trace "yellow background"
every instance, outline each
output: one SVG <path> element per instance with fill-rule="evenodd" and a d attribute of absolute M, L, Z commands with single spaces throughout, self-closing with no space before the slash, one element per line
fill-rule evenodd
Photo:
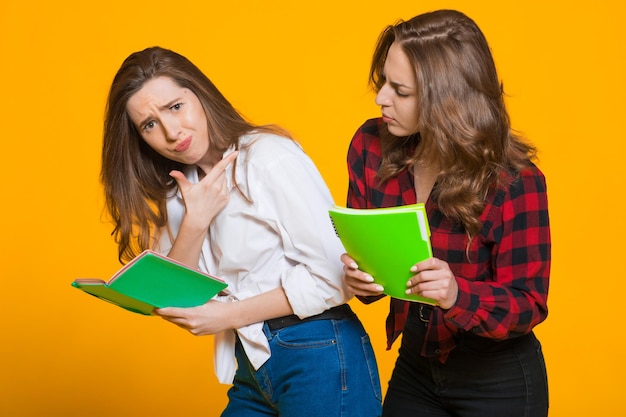
<path fill-rule="evenodd" d="M 216 416 L 226 403 L 226 387 L 218 384 L 212 372 L 212 338 L 193 336 L 156 318 L 139 316 L 95 300 L 69 286 L 74 277 L 109 277 L 119 267 L 109 225 L 102 221 L 103 201 L 99 181 L 101 130 L 106 91 L 115 72 L 128 53 L 156 44 L 179 51 L 201 67 L 240 111 L 257 123 L 277 122 L 293 132 L 318 165 L 339 204 L 344 202 L 347 183 L 345 154 L 351 135 L 364 119 L 380 114 L 366 85 L 369 60 L 378 34 L 385 25 L 436 8 L 458 8 L 475 19 L 490 41 L 506 91 L 513 124 L 540 148 L 540 165 L 548 179 L 554 250 L 548 320 L 536 329 L 544 347 L 549 373 L 552 417 L 580 415 L 625 416 L 623 323 L 625 210 L 623 204 L 625 138 L 622 123 L 625 107 L 625 7 L 622 2 L 520 1 L 353 1 L 319 0 L 314 2 L 245 0 L 178 2 L 169 0 L 49 1 L 1 1 L 0 10 L 0 163 L 3 173 L 0 210 L 0 229 L 3 233 L 0 255 L 0 416 Z M 387 301 L 366 307 L 352 301 L 374 341 L 384 387 L 390 374 L 398 347 L 386 352 L 383 331 Z"/>

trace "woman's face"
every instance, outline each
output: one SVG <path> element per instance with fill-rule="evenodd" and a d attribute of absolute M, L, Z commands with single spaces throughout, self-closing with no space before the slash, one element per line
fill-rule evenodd
<path fill-rule="evenodd" d="M 414 69 L 406 55 L 398 44 L 393 43 L 389 49 L 383 69 L 385 80 L 384 84 L 378 93 L 375 101 L 377 105 L 381 106 L 383 120 L 387 123 L 389 132 L 396 136 L 403 137 L 418 132 L 418 109 L 417 84 Z"/>
<path fill-rule="evenodd" d="M 127 104 L 127 111 L 138 132 L 146 143 L 158 153 L 167 158 L 188 165 L 195 164 L 201 166 L 207 164 L 211 165 L 214 160 L 210 154 L 210 147 L 207 122 L 204 110 L 197 96 L 189 89 L 180 87 L 171 78 L 163 76 L 148 80 L 142 88 L 130 97 Z"/>

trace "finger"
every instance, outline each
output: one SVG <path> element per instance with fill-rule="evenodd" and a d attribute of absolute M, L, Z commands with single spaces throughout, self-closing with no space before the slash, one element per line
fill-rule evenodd
<path fill-rule="evenodd" d="M 221 165 L 223 169 L 224 169 L 238 157 L 239 151 L 236 151 L 236 150 L 232 152 L 223 157 L 216 165 Z"/>
<path fill-rule="evenodd" d="M 368 284 L 373 282 L 374 278 L 369 274 L 349 266 L 344 266 L 343 270 L 346 278 L 355 282 L 368 283 Z"/>
<path fill-rule="evenodd" d="M 218 175 L 223 174 L 224 170 L 225 171 L 229 164 L 230 164 L 235 160 L 238 155 L 238 151 L 234 151 L 229 154 L 225 156 L 219 161 L 215 164 L 211 171 L 217 173 Z"/>
<path fill-rule="evenodd" d="M 215 183 L 225 179 L 225 171 L 228 165 L 235 160 L 239 152 L 235 151 L 224 157 L 219 161 L 207 172 L 205 176 L 200 182 L 207 183 Z"/>
<path fill-rule="evenodd" d="M 432 257 L 417 263 L 410 268 L 410 271 L 416 274 L 423 271 L 437 269 L 438 267 L 438 261 L 440 261 L 436 258 Z"/>
<path fill-rule="evenodd" d="M 162 317 L 170 319 L 183 318 L 184 316 L 180 310 L 182 310 L 181 309 L 174 307 L 164 307 L 166 308 L 162 308 L 153 310 L 154 313 Z"/>
<path fill-rule="evenodd" d="M 344 253 L 345 254 L 342 254 L 340 258 L 342 262 L 347 267 L 354 270 L 358 269 L 358 265 L 348 254 Z"/>
<path fill-rule="evenodd" d="M 368 296 L 374 296 L 379 295 L 383 293 L 384 289 L 383 287 L 377 284 L 370 284 L 356 283 L 353 285 L 349 285 L 350 291 L 357 295 Z"/>
<path fill-rule="evenodd" d="M 174 178 L 178 185 L 179 189 L 185 187 L 189 186 L 191 183 L 190 183 L 182 172 L 177 170 L 173 170 L 168 174 L 173 178 Z"/>
<path fill-rule="evenodd" d="M 437 281 L 437 274 L 430 270 L 420 270 L 417 274 L 410 278 L 407 283 L 407 287 L 412 287 L 429 282 Z"/>

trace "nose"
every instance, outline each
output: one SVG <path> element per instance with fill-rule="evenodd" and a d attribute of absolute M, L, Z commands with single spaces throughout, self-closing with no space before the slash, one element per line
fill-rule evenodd
<path fill-rule="evenodd" d="M 172 140 L 173 141 L 179 139 L 182 132 L 181 125 L 177 119 L 173 117 L 162 120 L 162 125 L 164 133 L 168 140 Z"/>
<path fill-rule="evenodd" d="M 389 106 L 391 105 L 391 101 L 389 92 L 390 88 L 386 84 L 382 86 L 382 87 L 378 92 L 376 96 L 375 101 L 376 105 L 383 107 Z"/>

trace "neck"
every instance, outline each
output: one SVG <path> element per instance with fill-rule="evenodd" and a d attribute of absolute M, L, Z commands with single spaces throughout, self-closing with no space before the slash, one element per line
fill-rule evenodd
<path fill-rule="evenodd" d="M 413 166 L 414 182 L 417 203 L 425 204 L 436 182 L 439 170 L 438 166 L 435 164 L 427 165 L 417 164 Z"/>
<path fill-rule="evenodd" d="M 210 151 L 200 160 L 196 164 L 199 169 L 199 176 L 203 177 L 205 175 L 213 168 L 213 166 L 221 160 L 223 156 L 223 152 L 214 152 Z"/>

